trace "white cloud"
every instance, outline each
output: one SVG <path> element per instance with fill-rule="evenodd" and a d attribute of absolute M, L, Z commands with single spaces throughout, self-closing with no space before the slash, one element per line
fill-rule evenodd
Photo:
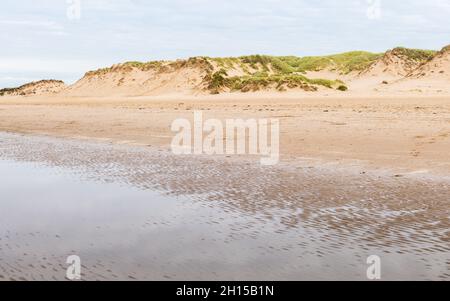
<path fill-rule="evenodd" d="M 67 3 L 63 0 L 29 0 L 3 0 L 0 15 L 0 39 L 7 42 L 8 47 L 0 47 L 0 74 L 7 72 L 21 72 L 25 78 L 28 72 L 59 72 L 72 78 L 89 69 L 126 60 L 138 60 L 167 59 L 197 55 L 224 56 L 260 53 L 280 55 L 306 55 L 331 53 L 356 49 L 380 51 L 400 45 L 408 47 L 438 49 L 450 42 L 450 2 L 446 0 L 381 0 L 382 19 L 372 20 L 367 19 L 368 0 L 244 0 L 153 0 L 81 0 L 81 19 L 73 23 L 66 17 Z"/>

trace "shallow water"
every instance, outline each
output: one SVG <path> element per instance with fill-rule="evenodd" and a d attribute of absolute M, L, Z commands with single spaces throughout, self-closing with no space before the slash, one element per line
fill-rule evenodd
<path fill-rule="evenodd" d="M 257 159 L 174 156 L 163 150 L 11 134 L 3 133 L 0 137 L 0 280 L 63 280 L 66 274 L 66 258 L 73 254 L 81 256 L 83 280 L 168 280 L 366 280 L 367 256 L 378 255 L 382 258 L 382 280 L 419 279 L 450 280 L 450 184 L 448 179 L 413 176 L 397 178 L 387 172 L 361 172 L 356 168 L 341 169 L 290 162 L 269 168 L 260 166 Z"/>

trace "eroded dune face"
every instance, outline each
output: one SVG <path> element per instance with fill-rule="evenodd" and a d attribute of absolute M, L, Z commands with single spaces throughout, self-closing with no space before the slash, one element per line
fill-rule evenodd
<path fill-rule="evenodd" d="M 407 55 L 405 51 L 401 48 L 396 48 L 385 53 L 383 57 L 378 60 L 367 69 L 360 73 L 360 76 L 378 76 L 394 78 L 398 79 L 407 76 L 408 74 L 416 69 L 427 60 L 431 56 L 412 57 Z"/>
<path fill-rule="evenodd" d="M 109 68 L 89 72 L 80 80 L 63 93 L 69 96 L 140 96 L 170 94 L 194 94 L 200 92 L 204 89 L 204 78 L 210 71 L 212 67 L 207 64 L 206 60 L 193 59 L 170 62 L 132 63 L 117 64 Z"/>
<path fill-rule="evenodd" d="M 63 81 L 55 80 L 42 80 L 40 81 L 28 83 L 19 87 L 15 88 L 8 88 L 0 90 L 0 96 L 23 96 L 44 95 L 49 95 L 58 93 L 63 91 L 67 87 Z"/>
<path fill-rule="evenodd" d="M 421 66 L 407 77 L 418 78 L 435 78 L 447 80 L 450 80 L 450 45 L 445 47 L 438 53 L 436 55 L 432 60 Z"/>
<path fill-rule="evenodd" d="M 416 70 L 421 66 L 432 59 L 435 55 L 435 51 L 431 51 L 403 48 L 399 47 L 388 51 L 364 70 L 353 77 L 349 79 L 351 89 L 358 91 L 373 92 L 387 89 L 394 83 L 403 79 Z"/>
<path fill-rule="evenodd" d="M 389 88 L 390 91 L 437 93 L 450 93 L 450 46 L 445 47 L 430 60 L 420 65 L 419 67 L 412 71 L 403 78 L 392 84 Z"/>

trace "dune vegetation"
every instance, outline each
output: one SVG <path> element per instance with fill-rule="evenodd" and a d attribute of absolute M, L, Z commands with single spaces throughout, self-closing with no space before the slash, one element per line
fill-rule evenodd
<path fill-rule="evenodd" d="M 17 92 L 18 91 L 20 90 L 17 88 L 5 88 L 0 90 L 0 96 L 4 96 L 9 94 L 13 94 Z"/>
<path fill-rule="evenodd" d="M 293 56 L 252 55 L 236 57 L 206 57 L 202 56 L 170 61 L 151 61 L 147 62 L 131 61 L 92 71 L 87 72 L 85 76 L 88 82 L 93 82 L 94 78 L 102 82 L 111 82 L 111 87 L 120 86 L 125 82 L 132 83 L 145 94 L 146 85 L 150 85 L 152 81 L 156 83 L 161 82 L 157 87 L 172 82 L 177 78 L 180 82 L 177 87 L 185 86 L 189 89 L 215 94 L 230 92 L 252 92 L 265 90 L 284 91 L 299 89 L 306 91 L 316 91 L 323 88 L 346 92 L 351 86 L 351 79 L 362 74 L 366 70 L 368 70 L 378 62 L 385 64 L 390 64 L 394 61 L 398 62 L 405 61 L 401 66 L 409 66 L 414 69 L 436 57 L 437 51 L 398 47 L 383 53 L 375 53 L 363 51 L 355 51 L 323 56 L 307 56 L 303 57 Z M 0 95 L 25 93 L 21 90 L 5 89 L 0 91 Z M 149 72 L 141 76 L 138 72 Z M 136 84 L 141 79 L 145 79 L 140 84 Z M 349 81 L 347 85 L 343 80 Z"/>
<path fill-rule="evenodd" d="M 403 56 L 410 60 L 417 61 L 421 63 L 422 63 L 426 62 L 430 60 L 436 55 L 437 51 L 431 50 L 412 49 L 401 47 L 397 47 L 392 50 L 392 52 L 396 54 L 396 55 Z"/>
<path fill-rule="evenodd" d="M 384 55 L 361 51 L 354 51 L 334 55 L 324 56 L 310 56 L 306 57 L 286 56 L 275 56 L 259 55 L 245 56 L 234 58 L 213 58 L 212 60 L 219 63 L 221 67 L 226 68 L 236 65 L 246 65 L 255 69 L 258 65 L 263 67 L 267 71 L 271 69 L 279 73 L 285 74 L 300 73 L 304 73 L 308 71 L 319 71 L 327 69 L 338 71 L 345 74 L 355 71 L 362 71 L 375 61 Z"/>
<path fill-rule="evenodd" d="M 205 79 L 209 82 L 208 88 L 213 94 L 217 94 L 226 89 L 231 91 L 250 92 L 250 91 L 255 92 L 262 89 L 273 88 L 279 91 L 285 91 L 288 89 L 300 88 L 306 91 L 318 91 L 317 85 L 332 89 L 341 87 L 340 91 L 345 91 L 346 87 L 342 81 L 336 80 L 335 81 L 323 79 L 312 79 L 300 74 L 269 74 L 266 72 L 260 72 L 249 75 L 228 77 L 227 71 L 225 69 L 221 69 Z"/>
<path fill-rule="evenodd" d="M 42 91 L 49 92 L 59 91 L 61 87 L 65 86 L 64 82 L 59 80 L 55 80 L 51 79 L 52 80 L 43 80 L 27 83 L 18 87 L 10 88 L 5 88 L 0 90 L 0 96 L 13 96 L 11 95 L 20 96 L 25 96 L 31 94 L 35 94 Z"/>
<path fill-rule="evenodd" d="M 308 78 L 305 74 L 309 71 L 319 71 L 326 70 L 335 71 L 340 74 L 347 74 L 354 71 L 359 71 L 363 70 L 383 55 L 366 52 L 357 51 L 328 56 L 307 57 L 254 55 L 231 58 L 208 58 L 217 64 L 221 69 L 210 76 L 210 83 L 208 87 L 213 93 L 218 93 L 225 88 L 235 91 L 247 92 L 250 91 L 256 91 L 266 88 L 275 88 L 279 91 L 284 91 L 288 89 L 300 88 L 309 91 L 316 91 L 318 86 L 344 91 L 348 90 L 347 86 L 341 80 L 313 79 Z M 241 76 L 234 76 L 228 77 L 228 70 L 240 68 L 245 74 Z"/>

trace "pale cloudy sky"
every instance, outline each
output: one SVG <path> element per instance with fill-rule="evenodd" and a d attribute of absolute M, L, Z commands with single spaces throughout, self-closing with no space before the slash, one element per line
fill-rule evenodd
<path fill-rule="evenodd" d="M 48 78 L 62 79 L 70 83 L 82 76 L 87 70 L 129 60 L 141 60 L 170 59 L 201 55 L 212 56 L 235 56 L 248 54 L 299 55 L 329 54 L 351 50 L 366 50 L 380 52 L 396 46 L 419 48 L 439 49 L 450 43 L 450 0 L 261 0 L 59 0 L 2 0 L 0 12 L 0 87 L 12 86 L 33 80 Z M 81 8 L 78 19 L 77 2 Z"/>

